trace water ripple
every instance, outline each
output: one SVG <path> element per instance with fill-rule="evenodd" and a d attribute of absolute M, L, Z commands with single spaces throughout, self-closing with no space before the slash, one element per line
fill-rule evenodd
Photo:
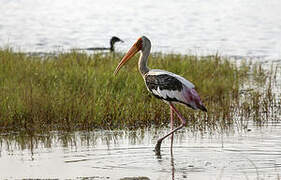
<path fill-rule="evenodd" d="M 79 1 L 71 0 L 67 0 L 56 1 L 52 0 L 40 1 L 33 0 L 21 1 L 11 1 L 1 0 L 0 13 L 0 47 L 7 45 L 29 52 L 39 51 L 44 52 L 51 52 L 61 50 L 68 50 L 74 48 L 78 48 L 98 46 L 107 46 L 109 42 L 110 37 L 114 35 L 119 36 L 126 42 L 117 46 L 118 51 L 126 51 L 132 43 L 141 35 L 146 35 L 151 38 L 153 45 L 152 51 L 157 51 L 187 53 L 191 53 L 203 55 L 214 54 L 218 52 L 223 55 L 256 58 L 262 57 L 273 60 L 281 58 L 281 19 L 280 12 L 281 1 L 277 0 L 266 1 L 258 0 L 253 3 L 249 0 L 239 0 L 231 3 L 227 0 L 208 0 L 184 1 L 180 0 L 172 3 L 167 0 L 157 0 L 152 2 L 148 0 L 139 1 L 135 4 L 128 0 L 121 0 L 113 6 L 111 0 L 96 1 L 93 3 L 89 0 Z"/>

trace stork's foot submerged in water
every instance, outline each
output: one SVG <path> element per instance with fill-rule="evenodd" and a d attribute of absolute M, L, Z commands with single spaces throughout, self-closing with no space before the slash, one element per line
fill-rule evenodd
<path fill-rule="evenodd" d="M 160 149 L 161 149 L 162 140 L 160 139 L 159 139 L 156 144 L 154 151 L 157 156 L 161 155 Z"/>

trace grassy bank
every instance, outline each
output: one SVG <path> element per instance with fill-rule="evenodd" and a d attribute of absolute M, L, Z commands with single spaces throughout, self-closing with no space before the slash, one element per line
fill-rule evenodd
<path fill-rule="evenodd" d="M 169 110 L 167 105 L 151 96 L 146 89 L 142 78 L 138 72 L 136 64 L 137 58 L 124 67 L 116 77 L 112 74 L 123 54 L 99 54 L 89 55 L 75 52 L 67 53 L 62 53 L 57 56 L 47 57 L 29 56 L 23 53 L 16 53 L 9 49 L 1 49 L 0 54 L 0 131 L 7 131 L 42 132 L 50 130 L 62 130 L 66 131 L 81 130 L 90 130 L 94 128 L 110 129 L 123 128 L 135 129 L 141 127 L 159 126 L 168 125 L 169 119 Z M 205 113 L 178 106 L 188 120 L 188 126 L 198 130 L 213 129 L 224 129 L 235 124 L 245 127 L 250 120 L 261 124 L 274 118 L 276 108 L 280 108 L 280 100 L 272 92 L 272 85 L 274 81 L 274 69 L 270 72 L 266 72 L 257 64 L 244 64 L 237 65 L 218 56 L 200 57 L 171 54 L 167 55 L 159 54 L 152 54 L 149 63 L 150 68 L 164 69 L 181 75 L 195 84 L 200 95 L 209 112 Z"/>

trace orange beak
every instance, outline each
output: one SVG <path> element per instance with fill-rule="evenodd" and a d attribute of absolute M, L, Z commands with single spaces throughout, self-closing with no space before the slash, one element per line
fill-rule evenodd
<path fill-rule="evenodd" d="M 114 75 L 116 75 L 123 65 L 131 59 L 136 53 L 142 49 L 142 40 L 140 37 L 136 43 L 134 43 L 134 44 L 122 59 L 116 68 L 114 72 Z"/>

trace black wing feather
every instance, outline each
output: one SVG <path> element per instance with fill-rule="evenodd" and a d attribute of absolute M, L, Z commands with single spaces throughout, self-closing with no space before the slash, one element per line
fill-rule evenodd
<path fill-rule="evenodd" d="M 156 90 L 159 88 L 161 90 L 180 91 L 183 89 L 183 85 L 182 84 L 177 78 L 167 74 L 161 74 L 159 75 L 148 75 L 145 77 L 145 81 L 148 88 L 151 92 L 154 88 Z"/>

